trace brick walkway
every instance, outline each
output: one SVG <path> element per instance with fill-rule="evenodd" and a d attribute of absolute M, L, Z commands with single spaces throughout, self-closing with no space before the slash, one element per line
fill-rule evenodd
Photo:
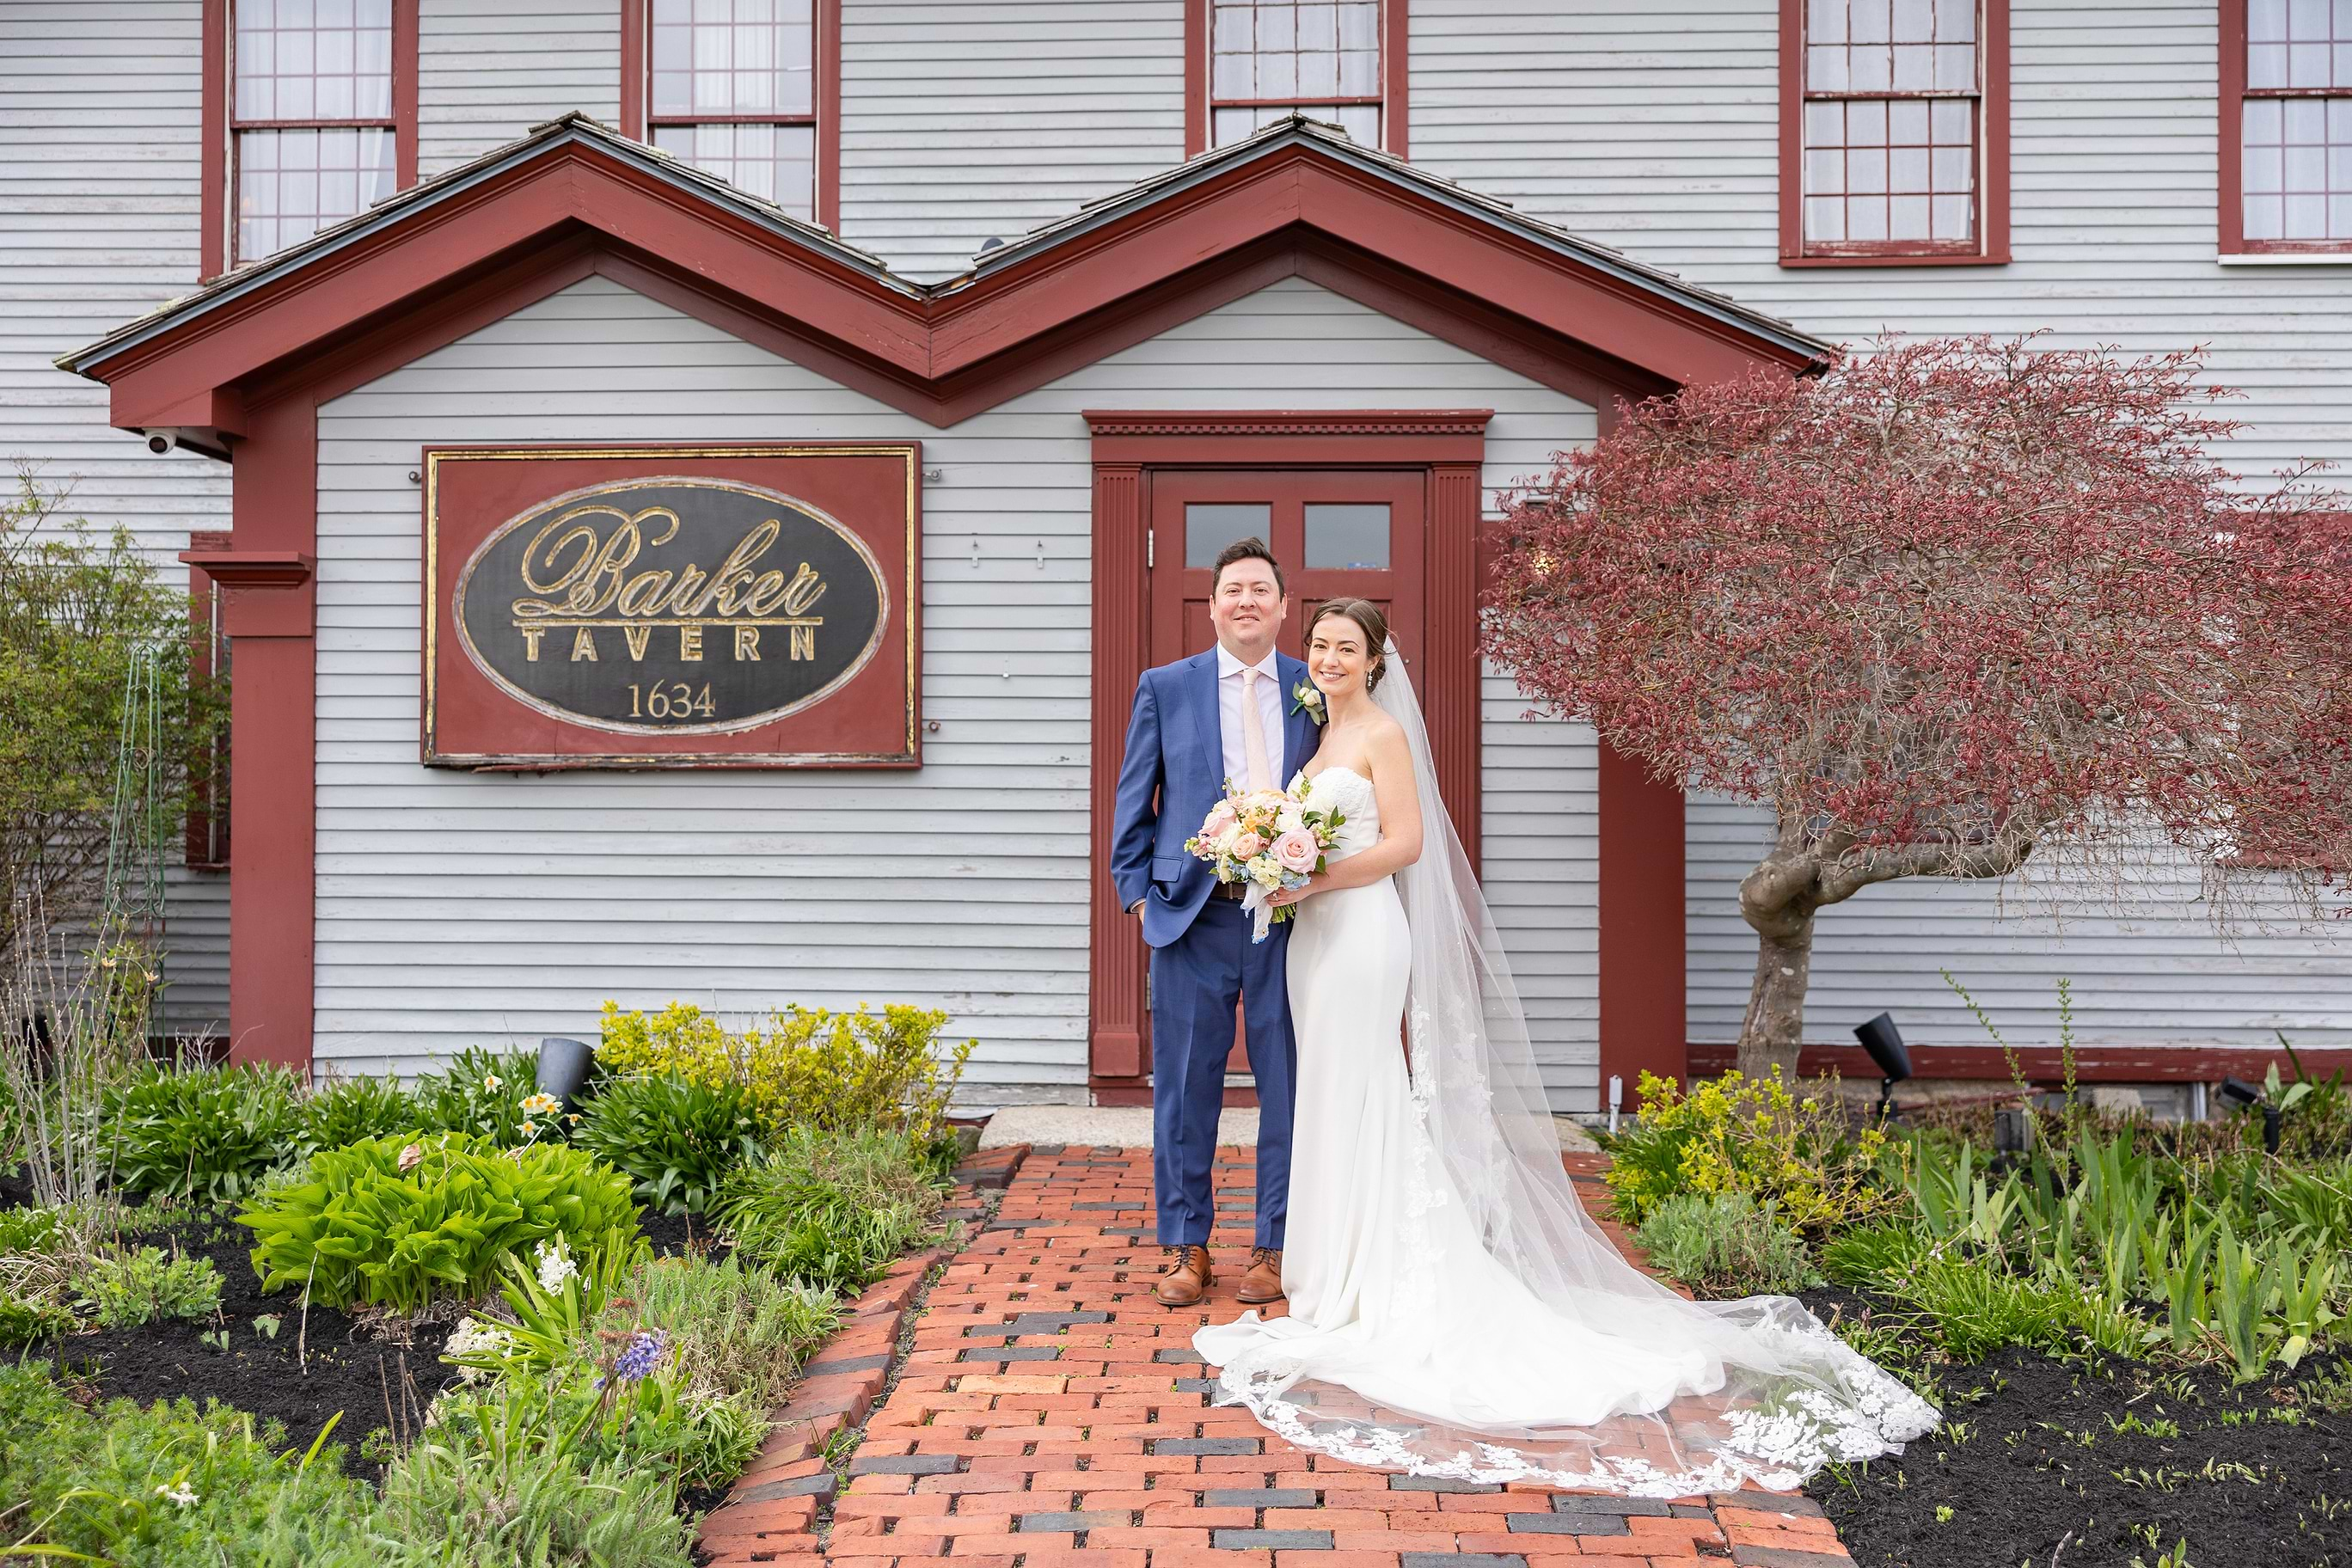
<path fill-rule="evenodd" d="M 1816 1507 L 1802 1497 L 1746 1493 L 1660 1502 L 1388 1475 L 1295 1449 L 1239 1409 L 1213 1408 L 1191 1332 L 1243 1310 L 1233 1296 L 1249 1244 L 1251 1162 L 1240 1150 L 1220 1152 L 1216 1285 L 1201 1309 L 1171 1313 L 1149 1298 L 1157 1272 L 1148 1150 L 1069 1148 L 1032 1150 L 1019 1165 L 992 1225 L 949 1262 L 913 1325 L 912 1349 L 886 1400 L 867 1414 L 887 1343 L 924 1259 L 868 1294 L 839 1349 L 829 1349 L 788 1411 L 815 1424 L 784 1431 L 705 1530 L 714 1563 L 731 1566 L 817 1553 L 856 1568 L 1659 1568 L 1706 1558 L 1759 1568 L 1834 1568 L 1849 1561 Z M 824 1429 L 866 1416 L 844 1492 L 812 1449 Z M 1580 1185 L 1595 1180 L 1601 1161 L 1570 1159 Z"/>

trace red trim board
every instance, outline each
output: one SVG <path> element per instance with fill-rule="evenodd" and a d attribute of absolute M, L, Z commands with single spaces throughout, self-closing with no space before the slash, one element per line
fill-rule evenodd
<path fill-rule="evenodd" d="M 2274 1047 L 2149 1046 L 2082 1046 L 2074 1048 L 2075 1078 L 2082 1083 L 2130 1083 L 2217 1082 L 2226 1076 L 2258 1082 L 2273 1063 L 2291 1082 L 2295 1068 L 2284 1051 Z M 1916 1079 L 2005 1082 L 2011 1077 L 2007 1060 L 1997 1047 L 1986 1045 L 1910 1045 L 1907 1048 Z M 1800 1055 L 1800 1073 L 1811 1077 L 1835 1071 L 1845 1079 L 1876 1082 L 1882 1075 L 1860 1046 L 1805 1045 Z M 2029 1083 L 2043 1087 L 2062 1082 L 2064 1068 L 2058 1047 L 2020 1047 L 2016 1052 Z M 1695 1041 L 1687 1046 L 1687 1068 L 1693 1078 L 1714 1077 L 1736 1066 L 1736 1044 Z M 2352 1047 L 2297 1047 L 2305 1072 L 2324 1079 L 2341 1069 L 2352 1074 Z M 1627 1077 L 1627 1108 L 1633 1109 L 1632 1079 Z"/>

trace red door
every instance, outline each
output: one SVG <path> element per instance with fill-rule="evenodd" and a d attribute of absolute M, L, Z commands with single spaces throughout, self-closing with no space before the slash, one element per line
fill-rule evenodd
<path fill-rule="evenodd" d="M 1151 480 L 1150 662 L 1157 667 L 1213 647 L 1208 611 L 1215 558 L 1225 546 L 1246 537 L 1265 541 L 1279 563 L 1292 605 L 1277 646 L 1293 657 L 1302 656 L 1306 631 L 1317 605 L 1334 597 L 1361 597 L 1379 605 L 1390 621 L 1392 637 L 1409 667 L 1422 651 L 1424 475 L 1421 470 L 1157 470 Z M 1249 1068 L 1237 1021 L 1236 1040 L 1226 1070 L 1245 1079 Z M 1144 1059 L 1150 1062 L 1148 1016 Z"/>

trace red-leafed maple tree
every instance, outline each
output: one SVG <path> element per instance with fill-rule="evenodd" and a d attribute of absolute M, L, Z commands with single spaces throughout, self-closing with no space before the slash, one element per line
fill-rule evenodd
<path fill-rule="evenodd" d="M 2213 457 L 2238 426 L 2217 416 L 2191 353 L 2133 360 L 1978 338 L 1883 344 L 1807 380 L 1759 374 L 1642 405 L 1595 447 L 1563 456 L 1546 483 L 1510 497 L 1486 605 L 1484 645 L 1544 710 L 1591 721 L 1608 743 L 1681 786 L 1771 805 L 1774 844 L 1739 889 L 1760 949 L 1738 1050 L 1743 1071 L 1796 1068 L 1816 910 L 1899 876 L 2005 878 L 2048 845 L 2120 882 L 2165 837 L 2200 864 L 2215 894 L 2243 875 L 2287 880 L 2324 908 L 2330 877 L 2352 866 L 2352 550 L 2343 502 L 2296 471 L 2250 491 Z"/>

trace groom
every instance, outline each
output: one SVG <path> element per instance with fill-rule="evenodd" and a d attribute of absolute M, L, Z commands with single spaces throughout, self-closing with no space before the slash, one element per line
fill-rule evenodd
<path fill-rule="evenodd" d="M 1296 1058 L 1284 971 L 1289 924 L 1275 924 L 1265 942 L 1253 942 L 1240 887 L 1216 883 L 1209 866 L 1183 850 L 1231 782 L 1238 789 L 1283 788 L 1320 742 L 1314 715 L 1295 695 L 1307 679 L 1304 663 L 1275 651 L 1288 604 L 1279 567 L 1264 542 L 1246 538 L 1216 557 L 1209 607 L 1216 647 L 1143 673 L 1137 692 L 1116 795 L 1110 872 L 1123 909 L 1139 916 L 1150 959 L 1157 1235 L 1167 1261 L 1154 1297 L 1171 1309 L 1197 1304 L 1213 1280 L 1207 1244 L 1215 1214 L 1212 1168 L 1237 1000 L 1244 1011 L 1247 1054 L 1260 1103 L 1255 1246 L 1238 1299 L 1257 1305 L 1279 1300 Z"/>

